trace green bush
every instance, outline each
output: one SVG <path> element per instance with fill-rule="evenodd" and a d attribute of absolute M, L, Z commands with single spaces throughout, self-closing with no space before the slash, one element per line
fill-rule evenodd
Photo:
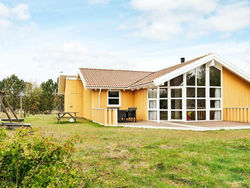
<path fill-rule="evenodd" d="M 74 166 L 71 155 L 74 151 L 74 144 L 78 138 L 70 139 L 62 143 L 57 142 L 56 140 L 43 134 L 41 130 L 27 129 L 20 129 L 15 132 L 8 132 L 4 129 L 0 129 L 0 186 L 3 187 L 84 187 L 83 179 L 78 171 Z"/>

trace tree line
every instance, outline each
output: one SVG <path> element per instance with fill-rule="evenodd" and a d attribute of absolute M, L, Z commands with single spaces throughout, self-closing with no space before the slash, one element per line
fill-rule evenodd
<path fill-rule="evenodd" d="M 62 95 L 58 95 L 58 82 L 55 82 L 51 79 L 49 79 L 45 82 L 39 85 L 35 83 L 27 82 L 19 78 L 14 74 L 9 77 L 5 78 L 0 81 L 0 91 L 6 92 L 4 93 L 8 101 L 14 110 L 23 109 L 27 113 L 35 114 L 40 113 L 50 113 L 54 110 L 63 111 L 64 106 L 64 98 Z M 22 103 L 21 101 L 22 98 Z"/>

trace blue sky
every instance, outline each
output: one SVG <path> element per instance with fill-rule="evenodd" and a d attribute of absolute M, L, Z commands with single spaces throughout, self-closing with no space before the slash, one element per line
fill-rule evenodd
<path fill-rule="evenodd" d="M 79 67 L 126 69 L 145 70 L 157 70 L 178 63 L 183 56 L 189 59 L 211 52 L 217 53 L 250 74 L 250 1 L 244 0 L 231 0 L 226 1 L 212 0 L 208 1 L 202 0 L 95 0 L 51 1 L 47 0 L 0 0 L 0 54 L 1 60 L 0 79 L 13 73 L 28 81 L 41 82 L 51 78 L 56 79 L 60 72 L 67 74 L 76 74 Z"/>

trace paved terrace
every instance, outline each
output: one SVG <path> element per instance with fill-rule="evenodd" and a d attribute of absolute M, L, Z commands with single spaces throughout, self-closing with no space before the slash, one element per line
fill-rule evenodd
<path fill-rule="evenodd" d="M 139 122 L 123 123 L 119 123 L 118 126 L 136 128 L 142 128 L 161 129 L 181 130 L 204 131 L 219 130 L 229 130 L 246 129 L 250 129 L 250 123 L 233 122 L 223 121 L 214 121 L 194 122 L 176 122 L 162 121 L 158 123 L 159 122 L 145 121 L 141 121 Z"/>

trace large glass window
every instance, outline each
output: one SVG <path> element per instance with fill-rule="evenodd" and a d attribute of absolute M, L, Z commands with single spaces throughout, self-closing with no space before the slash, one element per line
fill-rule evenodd
<path fill-rule="evenodd" d="M 149 109 L 156 109 L 157 107 L 157 100 L 150 100 L 149 103 Z"/>
<path fill-rule="evenodd" d="M 196 73 L 195 75 L 196 71 L 196 69 L 194 69 L 186 73 L 187 86 L 195 86 L 195 81 L 196 75 L 195 77 Z"/>
<path fill-rule="evenodd" d="M 171 111 L 171 119 L 178 120 L 182 119 L 182 111 Z"/>
<path fill-rule="evenodd" d="M 148 89 L 148 97 L 151 98 L 157 98 L 157 89 L 156 88 L 154 89 Z"/>
<path fill-rule="evenodd" d="M 206 89 L 204 88 L 197 88 L 197 97 L 200 98 L 205 98 L 206 93 L 205 95 L 206 92 Z"/>
<path fill-rule="evenodd" d="M 220 98 L 221 96 L 221 89 L 219 88 L 210 88 L 210 97 L 213 98 Z"/>
<path fill-rule="evenodd" d="M 182 99 L 172 99 L 171 102 L 171 109 L 182 109 Z"/>
<path fill-rule="evenodd" d="M 187 96 L 188 98 L 192 97 L 195 97 L 195 88 L 187 88 L 186 92 L 187 91 L 186 97 Z"/>
<path fill-rule="evenodd" d="M 151 120 L 157 120 L 157 111 L 153 111 L 151 109 L 148 113 L 148 119 Z"/>
<path fill-rule="evenodd" d="M 197 109 L 206 109 L 206 100 L 204 99 L 198 99 L 197 102 Z"/>
<path fill-rule="evenodd" d="M 196 107 L 195 103 L 195 99 L 187 99 L 187 109 L 195 109 L 195 105 Z"/>
<path fill-rule="evenodd" d="M 168 89 L 166 88 L 160 88 L 160 98 L 167 98 L 168 96 Z"/>
<path fill-rule="evenodd" d="M 168 109 L 168 100 L 164 99 L 160 99 L 160 109 Z"/>
<path fill-rule="evenodd" d="M 210 77 L 209 75 L 210 79 L 210 86 L 221 86 L 221 71 L 215 67 L 213 66 L 211 66 L 209 70 L 211 71 L 209 71 L 210 73 Z"/>
<path fill-rule="evenodd" d="M 183 86 L 183 75 L 181 75 L 175 78 L 170 81 L 170 86 Z"/>
<path fill-rule="evenodd" d="M 210 112 L 210 120 L 221 120 L 221 111 L 217 110 L 218 111 L 213 110 L 211 111 Z"/>
<path fill-rule="evenodd" d="M 118 91 L 108 91 L 108 106 L 119 106 L 120 104 L 120 92 Z"/>
<path fill-rule="evenodd" d="M 160 111 L 160 120 L 168 120 L 168 111 Z"/>
<path fill-rule="evenodd" d="M 213 66 L 209 67 L 205 64 L 190 71 L 183 75 L 178 76 L 169 81 L 164 83 L 158 88 L 152 88 L 148 89 L 148 116 L 149 120 L 157 120 L 158 117 L 160 121 L 161 120 L 180 120 L 185 117 L 188 121 L 203 120 L 209 119 L 214 120 L 221 120 L 222 112 L 222 103 L 221 70 L 217 67 Z M 184 87 L 184 80 L 186 84 Z M 207 82 L 210 85 L 206 85 Z M 185 108 L 185 114 L 183 109 Z M 187 93 L 182 93 L 184 91 Z M 185 96 L 185 99 L 182 97 Z"/>
<path fill-rule="evenodd" d="M 187 121 L 196 120 L 196 112 L 194 111 L 187 111 Z"/>
<path fill-rule="evenodd" d="M 221 104 L 219 103 L 222 101 L 218 100 L 211 100 L 210 103 L 210 108 L 221 108 Z"/>
<path fill-rule="evenodd" d="M 179 89 L 171 89 L 171 97 L 174 98 L 181 98 L 182 96 L 182 89 L 181 88 Z"/>
<path fill-rule="evenodd" d="M 205 86 L 206 75 L 206 71 L 204 70 L 206 70 L 205 65 L 203 65 L 197 68 L 197 86 Z"/>
<path fill-rule="evenodd" d="M 197 120 L 206 120 L 206 111 L 197 111 Z"/>

